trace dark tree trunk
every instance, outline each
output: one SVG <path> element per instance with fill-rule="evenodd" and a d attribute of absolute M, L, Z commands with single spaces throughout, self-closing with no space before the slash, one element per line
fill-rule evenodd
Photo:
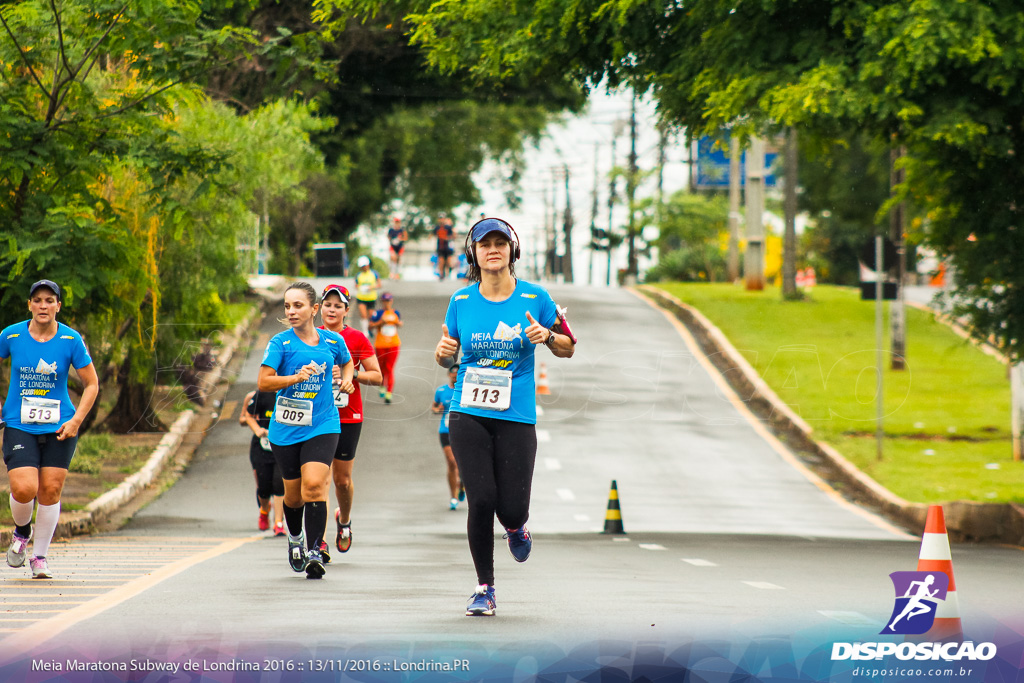
<path fill-rule="evenodd" d="M 118 433 L 167 431 L 167 428 L 152 409 L 153 382 L 142 382 L 137 379 L 137 374 L 132 372 L 134 351 L 130 351 L 118 372 L 117 381 L 119 393 L 117 402 L 102 424 L 103 430 Z"/>

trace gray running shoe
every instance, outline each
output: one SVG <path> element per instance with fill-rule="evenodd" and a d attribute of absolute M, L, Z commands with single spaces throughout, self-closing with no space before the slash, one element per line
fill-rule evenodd
<path fill-rule="evenodd" d="M 33 557 L 30 561 L 30 565 L 33 579 L 53 579 L 52 574 L 49 569 L 45 557 Z"/>
<path fill-rule="evenodd" d="M 297 537 L 288 536 L 288 551 L 289 563 L 294 572 L 301 572 L 306 568 L 307 556 L 304 546 L 305 546 L 304 534 Z"/>
<path fill-rule="evenodd" d="M 319 550 L 313 549 L 307 551 L 305 571 L 308 579 L 321 579 L 325 574 L 325 568 L 323 559 Z"/>
<path fill-rule="evenodd" d="M 27 547 L 32 535 L 31 530 L 28 537 L 22 537 L 15 531 L 13 535 L 13 540 L 7 551 L 6 560 L 8 565 L 15 568 L 23 566 L 25 563 L 27 555 Z"/>

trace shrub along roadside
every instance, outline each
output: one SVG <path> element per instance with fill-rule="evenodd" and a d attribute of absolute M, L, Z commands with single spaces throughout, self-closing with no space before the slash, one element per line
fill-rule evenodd
<path fill-rule="evenodd" d="M 1024 463 L 1012 461 L 1009 422 L 1011 396 L 1004 366 L 960 339 L 926 312 L 908 308 L 907 372 L 885 371 L 884 457 L 880 463 L 875 458 L 875 352 L 873 303 L 860 301 L 857 290 L 819 286 L 805 301 L 783 301 L 776 289 L 750 293 L 740 286 L 668 283 L 658 286 L 698 309 L 723 332 L 779 396 L 814 429 L 813 437 L 829 444 L 888 489 L 907 500 L 926 503 L 960 499 L 987 502 L 1024 502 Z"/>

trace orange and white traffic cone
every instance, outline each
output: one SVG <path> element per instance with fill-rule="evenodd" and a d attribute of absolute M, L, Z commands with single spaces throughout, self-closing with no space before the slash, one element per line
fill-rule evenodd
<path fill-rule="evenodd" d="M 797 288 L 804 288 L 806 285 L 806 277 L 804 269 L 799 269 L 796 273 L 795 280 L 795 284 Z"/>
<path fill-rule="evenodd" d="M 550 395 L 551 393 L 548 380 L 546 366 L 544 363 L 539 363 L 539 376 L 536 383 L 536 395 Z"/>
<path fill-rule="evenodd" d="M 816 273 L 814 267 L 810 267 L 806 269 L 805 276 L 805 284 L 806 288 L 810 289 L 816 287 Z"/>
<path fill-rule="evenodd" d="M 946 600 L 938 602 L 933 627 L 919 638 L 931 642 L 963 639 L 962 627 L 951 558 L 951 553 L 942 505 L 931 505 L 928 510 L 917 567 L 917 571 L 942 572 L 948 575 L 949 582 Z"/>

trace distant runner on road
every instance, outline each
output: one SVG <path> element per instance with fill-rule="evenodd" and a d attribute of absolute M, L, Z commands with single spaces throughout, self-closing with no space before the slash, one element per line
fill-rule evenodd
<path fill-rule="evenodd" d="M 465 245 L 471 285 L 457 290 L 450 301 L 434 359 L 443 367 L 451 367 L 462 344 L 462 356 L 452 400 L 449 424 L 451 445 L 466 492 L 469 508 L 467 537 L 479 581 L 465 613 L 469 616 L 493 616 L 496 610 L 493 559 L 494 546 L 493 525 L 495 515 L 505 530 L 510 552 L 518 563 L 528 560 L 533 541 L 526 527 L 537 444 L 534 355 L 537 345 L 546 345 L 556 357 L 572 357 L 576 341 L 563 314 L 544 288 L 516 278 L 513 264 L 520 258 L 520 246 L 511 225 L 498 218 L 484 218 L 471 228 Z"/>
<path fill-rule="evenodd" d="M 368 256 L 362 255 L 357 260 L 357 264 L 360 269 L 355 278 L 356 282 L 356 297 L 359 309 L 361 329 L 365 335 L 369 336 L 369 321 L 371 314 L 377 305 L 378 291 L 382 286 L 381 280 L 376 271 L 371 269 L 371 261 Z"/>
<path fill-rule="evenodd" d="M 384 308 L 374 312 L 370 322 L 370 329 L 375 332 L 374 341 L 374 347 L 383 377 L 383 385 L 380 390 L 381 396 L 389 405 L 392 401 L 392 394 L 395 382 L 395 367 L 400 352 L 401 342 L 398 331 L 403 325 L 400 312 L 394 308 L 394 299 L 392 293 L 385 293 L 380 297 Z"/>
<path fill-rule="evenodd" d="M 98 391 L 98 377 L 90 355 L 79 333 L 55 319 L 63 306 L 60 287 L 51 280 L 40 280 L 30 287 L 28 305 L 30 320 L 14 324 L 0 332 L 0 359 L 11 358 L 11 377 L 1 414 L 6 426 L 3 437 L 3 458 L 8 471 L 10 508 L 15 525 L 12 542 L 6 553 L 7 565 L 16 568 L 25 565 L 29 542 L 33 535 L 32 516 L 37 503 L 35 533 L 30 564 L 32 578 L 52 579 L 46 556 L 60 516 L 60 502 L 69 467 L 76 449 L 80 425 L 93 407 Z M 75 368 L 85 387 L 77 410 L 71 401 L 67 389 L 70 367 Z"/>
<path fill-rule="evenodd" d="M 392 220 L 392 225 L 388 231 L 388 235 L 391 269 L 390 278 L 395 280 L 400 279 L 401 258 L 404 253 L 404 245 L 408 238 L 406 230 L 402 225 L 401 219 L 396 216 Z"/>
<path fill-rule="evenodd" d="M 269 430 L 271 446 L 284 480 L 284 515 L 288 530 L 288 553 L 290 566 L 296 573 L 305 570 L 308 578 L 321 579 L 326 572 L 320 548 L 326 528 L 330 470 L 339 439 L 340 424 L 332 389 L 333 368 L 340 365 L 341 375 L 340 390 L 346 393 L 354 392 L 352 358 L 341 336 L 331 331 L 316 329 L 312 323 L 319 308 L 316 291 L 308 283 L 298 282 L 289 286 L 284 295 L 284 308 L 289 329 L 274 336 L 268 344 L 259 371 L 257 386 L 260 391 L 277 392 L 273 417 Z"/>
<path fill-rule="evenodd" d="M 272 507 L 275 519 L 273 529 L 275 535 L 284 536 L 283 507 L 284 486 L 280 469 L 275 460 L 268 437 L 276 396 L 271 392 L 251 391 L 244 398 L 240 422 L 251 429 L 253 436 L 250 441 L 249 456 L 256 484 L 256 494 L 259 511 L 257 526 L 263 532 L 270 528 L 269 517 Z M 277 499 L 276 505 L 272 502 L 275 495 Z"/>
<path fill-rule="evenodd" d="M 456 364 L 448 369 L 448 382 L 438 387 L 435 391 L 431 408 L 433 413 L 441 415 L 438 432 L 443 454 L 445 458 L 447 467 L 447 480 L 451 498 L 449 504 L 451 510 L 456 510 L 459 503 L 465 499 L 465 492 L 458 474 L 458 468 L 451 447 L 449 431 L 449 418 L 450 408 L 458 373 L 458 365 Z"/>
<path fill-rule="evenodd" d="M 382 380 L 379 364 L 373 348 L 364 334 L 346 324 L 346 318 L 350 309 L 350 295 L 348 290 L 341 285 L 331 284 L 324 289 L 322 296 L 321 315 L 325 328 L 341 335 L 352 356 L 355 367 L 353 375 L 354 391 L 349 394 L 341 390 L 341 370 L 336 365 L 334 373 L 334 387 L 335 405 L 338 409 L 341 431 L 331 468 L 338 505 L 334 516 L 337 527 L 335 545 L 339 552 L 348 552 L 352 543 L 351 516 L 354 495 L 353 466 L 364 417 L 362 398 L 359 384 L 379 386 Z"/>

